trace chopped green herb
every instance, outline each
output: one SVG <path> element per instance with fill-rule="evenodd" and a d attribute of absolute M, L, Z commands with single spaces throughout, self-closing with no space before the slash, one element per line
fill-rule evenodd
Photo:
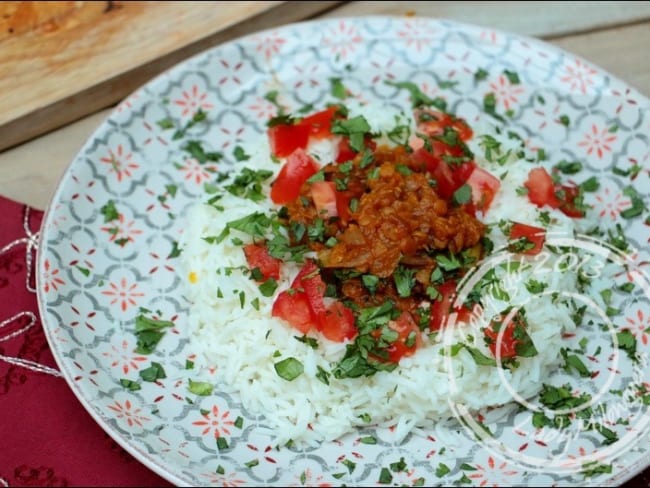
<path fill-rule="evenodd" d="M 174 124 L 172 120 L 168 118 L 163 119 L 159 120 L 155 123 L 163 130 L 166 130 L 174 128 Z"/>
<path fill-rule="evenodd" d="M 154 382 L 160 379 L 166 378 L 166 374 L 161 364 L 157 362 L 152 362 L 151 366 L 147 368 L 140 371 L 139 374 L 143 381 L 150 382 Z"/>
<path fill-rule="evenodd" d="M 347 94 L 347 90 L 342 82 L 341 78 L 330 78 L 330 92 L 332 96 L 341 100 L 346 98 Z"/>
<path fill-rule="evenodd" d="M 219 152 L 206 152 L 203 147 L 201 142 L 196 140 L 189 140 L 183 147 L 182 145 L 182 150 L 187 152 L 200 164 L 204 164 L 209 161 L 216 162 L 220 161 L 223 157 L 223 154 Z"/>
<path fill-rule="evenodd" d="M 172 249 L 167 257 L 170 259 L 178 257 L 182 253 L 182 249 L 180 249 L 177 241 L 173 241 L 172 244 Z"/>
<path fill-rule="evenodd" d="M 294 336 L 294 340 L 295 339 L 307 345 L 313 349 L 317 349 L 318 347 L 318 342 L 315 338 L 307 336 L 308 335 L 305 335 L 301 336 Z"/>
<path fill-rule="evenodd" d="M 436 467 L 435 475 L 440 478 L 450 473 L 451 471 L 449 467 L 445 464 L 443 463 L 439 463 L 437 469 Z"/>
<path fill-rule="evenodd" d="M 465 183 L 456 190 L 453 195 L 452 199 L 457 205 L 461 205 L 470 202 L 472 198 L 472 190 L 470 186 Z"/>
<path fill-rule="evenodd" d="M 188 389 L 190 392 L 199 396 L 208 396 L 212 394 L 213 389 L 213 385 L 207 382 L 193 381 L 192 379 L 188 379 Z"/>
<path fill-rule="evenodd" d="M 328 385 L 330 384 L 329 381 L 331 374 L 320 366 L 317 366 L 317 372 L 315 376 L 318 379 L 325 384 Z"/>
<path fill-rule="evenodd" d="M 236 196 L 248 199 L 257 202 L 265 200 L 266 196 L 262 192 L 262 183 L 270 178 L 273 174 L 273 172 L 268 170 L 252 170 L 245 167 L 241 171 L 234 179 L 232 183 L 223 187 L 228 191 L 228 192 Z"/>
<path fill-rule="evenodd" d="M 116 208 L 113 200 L 109 200 L 105 205 L 101 207 L 100 212 L 104 217 L 104 223 L 119 219 L 119 213 Z"/>
<path fill-rule="evenodd" d="M 285 380 L 290 381 L 294 380 L 304 372 L 304 368 L 302 363 L 298 360 L 292 357 L 289 357 L 279 362 L 274 364 L 274 368 L 278 376 Z"/>
<path fill-rule="evenodd" d="M 366 119 L 361 114 L 351 119 L 347 119 L 343 120 L 339 119 L 335 120 L 332 124 L 331 131 L 334 134 L 339 134 L 349 136 L 350 146 L 355 152 L 360 152 L 364 146 L 364 137 L 370 132 L 371 128 Z"/>
<path fill-rule="evenodd" d="M 626 329 L 620 332 L 616 333 L 616 336 L 618 344 L 618 348 L 624 350 L 627 354 L 632 360 L 636 360 L 637 345 L 635 336 L 631 332 L 631 331 Z"/>
<path fill-rule="evenodd" d="M 488 76 L 488 72 L 484 69 L 483 68 L 479 68 L 474 74 L 474 80 L 477 82 L 485 80 Z"/>
<path fill-rule="evenodd" d="M 409 90 L 411 101 L 413 108 L 424 106 L 432 106 L 445 113 L 447 109 L 447 104 L 445 100 L 439 97 L 432 99 L 422 92 L 418 86 L 414 83 L 409 81 L 399 82 L 385 81 L 386 84 L 397 88 Z"/>
<path fill-rule="evenodd" d="M 531 278 L 531 279 L 526 282 L 525 285 L 526 289 L 531 293 L 536 294 L 543 292 L 548 286 L 548 283 L 541 282 Z"/>
<path fill-rule="evenodd" d="M 583 166 L 581 162 L 577 161 L 572 161 L 562 160 L 553 167 L 562 173 L 570 175 L 576 174 L 582 170 Z"/>
<path fill-rule="evenodd" d="M 485 112 L 489 115 L 502 122 L 506 121 L 503 117 L 496 112 L 496 97 L 494 93 L 489 93 L 484 96 L 483 103 L 483 108 Z"/>
<path fill-rule="evenodd" d="M 278 286 L 277 282 L 273 277 L 268 279 L 258 286 L 261 294 L 266 297 L 272 297 L 275 292 Z"/>
<path fill-rule="evenodd" d="M 383 467 L 382 466 L 380 473 L 378 481 L 379 484 L 389 484 L 392 482 L 393 478 L 392 474 L 390 472 L 387 468 Z"/>
<path fill-rule="evenodd" d="M 507 70 L 502 71 L 511 84 L 520 84 L 520 80 L 519 76 L 516 72 Z"/>
<path fill-rule="evenodd" d="M 415 284 L 415 270 L 399 266 L 395 271 L 393 276 L 396 288 L 399 296 L 402 297 L 409 297 L 411 294 L 411 290 Z"/>
<path fill-rule="evenodd" d="M 251 156 L 247 154 L 241 146 L 236 146 L 233 151 L 233 156 L 235 157 L 236 161 L 240 162 L 250 160 Z"/>
<path fill-rule="evenodd" d="M 175 326 L 173 322 L 145 317 L 143 314 L 139 314 L 135 320 L 135 333 L 137 340 L 135 352 L 139 354 L 151 354 L 164 335 L 163 329 Z"/>
<path fill-rule="evenodd" d="M 136 391 L 141 390 L 141 385 L 135 381 L 129 379 L 123 378 L 124 379 L 120 379 L 120 384 L 129 391 Z"/>
<path fill-rule="evenodd" d="M 570 125 L 570 119 L 567 115 L 563 114 L 559 116 L 559 122 L 563 125 L 567 127 Z"/>
<path fill-rule="evenodd" d="M 561 348 L 560 352 L 565 362 L 564 367 L 565 371 L 569 372 L 573 369 L 582 377 L 591 377 L 591 373 L 589 370 L 578 356 L 574 354 L 569 354 L 565 348 Z"/>
<path fill-rule="evenodd" d="M 632 186 L 628 186 L 623 189 L 624 195 L 630 198 L 631 202 L 631 207 L 624 210 L 620 213 L 620 216 L 625 219 L 629 219 L 641 215 L 646 209 L 646 207 L 641 196 L 638 193 Z"/>
<path fill-rule="evenodd" d="M 377 444 L 377 440 L 375 437 L 371 436 L 366 436 L 359 438 L 359 442 L 363 444 L 372 445 L 373 445 Z"/>

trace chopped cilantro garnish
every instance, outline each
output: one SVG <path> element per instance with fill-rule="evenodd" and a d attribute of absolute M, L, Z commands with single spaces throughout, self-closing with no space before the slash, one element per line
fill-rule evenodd
<path fill-rule="evenodd" d="M 307 345 L 313 349 L 317 349 L 318 347 L 318 342 L 315 338 L 307 336 L 308 335 L 304 335 L 302 336 L 294 336 L 294 339 Z"/>
<path fill-rule="evenodd" d="M 236 161 L 240 162 L 250 160 L 251 156 L 247 154 L 241 146 L 236 146 L 233 151 L 233 156 L 235 157 Z"/>
<path fill-rule="evenodd" d="M 356 152 L 360 152 L 364 146 L 364 137 L 370 133 L 371 128 L 366 119 L 361 114 L 351 119 L 337 119 L 332 123 L 331 132 L 334 134 L 341 134 L 349 137 L 350 147 Z"/>
<path fill-rule="evenodd" d="M 483 106 L 484 112 L 498 120 L 504 122 L 504 118 L 496 112 L 496 97 L 494 93 L 489 93 L 484 96 L 483 102 Z"/>
<path fill-rule="evenodd" d="M 564 174 L 571 175 L 575 174 L 581 171 L 583 167 L 582 163 L 578 161 L 572 161 L 562 160 L 553 167 Z"/>
<path fill-rule="evenodd" d="M 289 357 L 279 362 L 274 364 L 274 368 L 278 376 L 285 380 L 290 381 L 294 380 L 304 372 L 304 368 L 302 363 L 298 360 L 292 357 Z"/>
<path fill-rule="evenodd" d="M 332 77 L 334 78 L 330 78 L 330 92 L 333 97 L 340 99 L 345 99 L 347 95 L 347 91 L 345 87 L 340 78 L 336 78 Z"/>
<path fill-rule="evenodd" d="M 399 296 L 402 297 L 409 297 L 411 293 L 411 290 L 415 284 L 415 270 L 399 266 L 395 271 L 393 276 L 396 288 Z"/>
<path fill-rule="evenodd" d="M 116 208 L 113 200 L 109 200 L 105 205 L 101 207 L 100 212 L 104 217 L 104 223 L 119 219 L 119 213 Z"/>
<path fill-rule="evenodd" d="M 453 195 L 452 198 L 455 203 L 459 205 L 465 204 L 470 202 L 472 198 L 472 190 L 470 186 L 465 183 L 456 190 Z"/>
<path fill-rule="evenodd" d="M 272 297 L 275 292 L 278 286 L 277 282 L 274 278 L 270 278 L 259 285 L 259 289 L 261 294 L 266 297 Z"/>
<path fill-rule="evenodd" d="M 485 69 L 481 68 L 479 68 L 474 74 L 474 80 L 477 82 L 487 79 L 488 75 L 488 73 Z"/>
<path fill-rule="evenodd" d="M 511 84 L 520 84 L 520 80 L 519 76 L 516 72 L 508 70 L 504 70 L 503 72 L 504 74 Z"/>
<path fill-rule="evenodd" d="M 141 385 L 137 382 L 129 379 L 123 378 L 121 379 L 120 380 L 120 385 L 127 389 L 129 391 L 136 391 L 141 390 Z"/>
<path fill-rule="evenodd" d="M 241 172 L 235 177 L 232 183 L 223 187 L 231 194 L 257 202 L 265 200 L 266 196 L 262 192 L 261 184 L 270 178 L 274 174 L 268 170 L 252 170 L 248 168 L 242 168 Z"/>
<path fill-rule="evenodd" d="M 212 394 L 213 389 L 213 385 L 211 383 L 196 381 L 191 380 L 193 379 L 188 379 L 188 389 L 190 392 L 199 396 L 208 396 Z"/>
<path fill-rule="evenodd" d="M 139 314 L 135 320 L 135 333 L 137 340 L 135 352 L 139 354 L 151 354 L 164 335 L 163 329 L 175 326 L 173 322 L 145 317 L 144 314 Z"/>
<path fill-rule="evenodd" d="M 152 362 L 150 367 L 144 369 L 139 372 L 139 376 L 141 377 L 143 381 L 150 382 L 154 382 L 159 379 L 163 379 L 166 378 L 166 374 L 161 364 L 157 362 Z"/>
<path fill-rule="evenodd" d="M 635 336 L 627 329 L 620 332 L 616 333 L 616 336 L 618 344 L 618 348 L 624 350 L 627 354 L 630 359 L 636 360 L 636 355 L 637 345 Z"/>
<path fill-rule="evenodd" d="M 223 157 L 222 153 L 213 151 L 207 152 L 204 149 L 201 142 L 196 140 L 190 140 L 181 148 L 190 154 L 198 163 L 203 164 L 209 161 L 216 162 L 220 161 Z"/>
<path fill-rule="evenodd" d="M 386 84 L 397 88 L 409 90 L 411 101 L 413 108 L 424 106 L 432 106 L 445 113 L 447 109 L 447 104 L 445 100 L 439 97 L 433 99 L 424 94 L 421 90 L 415 83 L 408 81 L 399 82 L 385 81 Z"/>

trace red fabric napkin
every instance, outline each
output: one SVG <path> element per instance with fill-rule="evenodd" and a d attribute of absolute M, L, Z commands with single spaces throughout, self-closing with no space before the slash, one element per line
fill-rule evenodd
<path fill-rule="evenodd" d="M 24 316 L 0 328 L 0 456 L 0 486 L 171 486 L 168 482 L 151 471 L 125 451 L 100 428 L 77 400 L 62 377 L 53 375 L 56 365 L 48 346 L 38 315 L 36 295 L 28 290 L 28 285 L 33 288 L 35 249 L 22 241 L 0 256 L 0 323 L 23 311 L 31 311 L 36 319 L 32 326 L 20 333 L 31 321 L 29 317 Z M 0 196 L 0 249 L 15 241 L 35 234 L 39 228 L 43 213 Z M 650 468 L 624 485 L 626 487 L 650 486 Z M 29 368 L 11 363 L 13 358 L 30 361 Z M 31 254 L 32 270 L 28 269 L 27 251 Z M 44 367 L 53 369 L 41 373 L 33 370 Z"/>
<path fill-rule="evenodd" d="M 75 397 L 63 378 L 47 372 L 39 372 L 16 364 L 12 358 L 18 358 L 35 363 L 29 368 L 36 368 L 40 365 L 57 369 L 39 320 L 23 332 L 17 333 L 31 322 L 29 317 L 23 316 L 0 328 L 0 459 L 0 486 L 171 486 L 168 482 L 151 471 L 125 451 L 100 428 Z M 0 255 L 0 323 L 20 312 L 31 311 L 36 318 L 38 314 L 36 295 L 27 289 L 27 280 L 34 282 L 35 249 L 29 248 L 32 255 L 32 269 L 28 272 L 26 258 L 28 243 L 22 242 Z M 0 197 L 0 249 L 39 230 L 42 212 Z"/>

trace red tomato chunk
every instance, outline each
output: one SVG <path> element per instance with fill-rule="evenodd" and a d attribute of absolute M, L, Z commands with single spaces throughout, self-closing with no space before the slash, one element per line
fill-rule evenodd
<path fill-rule="evenodd" d="M 515 222 L 510 229 L 509 239 L 515 241 L 524 238 L 528 245 L 520 246 L 524 248 L 516 251 L 521 254 L 532 255 L 536 255 L 540 253 L 544 245 L 546 237 L 546 233 L 545 229 L 537 227 Z"/>
<path fill-rule="evenodd" d="M 284 204 L 295 200 L 300 194 L 300 189 L 304 182 L 319 170 L 319 166 L 317 162 L 302 149 L 296 149 L 288 158 L 272 185 L 270 195 L 273 202 L 277 204 Z"/>
<path fill-rule="evenodd" d="M 246 259 L 250 269 L 258 268 L 262 275 L 264 281 L 271 278 L 278 280 L 280 277 L 280 267 L 281 261 L 269 255 L 267 247 L 261 244 L 250 244 L 243 247 Z"/>

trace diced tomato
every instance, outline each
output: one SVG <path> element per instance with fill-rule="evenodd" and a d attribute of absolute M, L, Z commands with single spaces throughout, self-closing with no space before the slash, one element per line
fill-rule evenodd
<path fill-rule="evenodd" d="M 313 328 L 316 321 L 310 306 L 306 293 L 294 290 L 289 291 L 282 291 L 277 297 L 272 307 L 272 316 L 285 320 L 291 325 L 300 331 L 304 334 L 308 332 Z"/>
<path fill-rule="evenodd" d="M 337 191 L 336 194 L 336 201 L 337 211 L 339 218 L 344 225 L 349 221 L 351 215 L 350 204 L 351 197 L 347 192 Z"/>
<path fill-rule="evenodd" d="M 552 179 L 547 170 L 541 167 L 532 169 L 529 173 L 528 178 L 524 185 L 528 191 L 528 197 L 531 202 L 539 207 L 547 205 L 553 208 L 557 208 L 561 205 L 555 194 L 555 187 Z"/>
<path fill-rule="evenodd" d="M 465 182 L 471 187 L 472 193 L 472 202 L 474 211 L 487 212 L 492 202 L 495 195 L 498 191 L 500 187 L 500 180 L 487 171 L 479 167 L 475 167 Z"/>
<path fill-rule="evenodd" d="M 258 268 L 262 275 L 264 280 L 271 278 L 278 280 L 280 276 L 280 267 L 281 261 L 269 255 L 268 249 L 265 245 L 259 244 L 247 244 L 243 249 L 248 264 L 251 269 Z"/>
<path fill-rule="evenodd" d="M 477 167 L 473 161 L 462 162 L 460 165 L 452 165 L 453 177 L 455 182 L 459 187 L 468 182 L 468 180 L 471 175 Z"/>
<path fill-rule="evenodd" d="M 421 334 L 419 329 L 410 312 L 403 312 L 397 319 L 388 323 L 389 327 L 398 333 L 398 338 L 389 346 L 386 349 L 388 353 L 388 360 L 394 363 L 398 363 L 402 357 L 411 356 L 422 343 Z"/>
<path fill-rule="evenodd" d="M 515 330 L 518 325 L 522 327 L 522 317 L 518 311 L 511 317 L 505 317 L 511 319 L 505 324 L 499 321 L 505 319 L 493 320 L 490 324 L 483 332 L 488 339 L 488 346 L 495 358 L 507 359 L 517 356 L 516 348 L 519 342 L 515 337 Z M 502 328 L 503 328 L 501 339 L 499 343 L 499 348 L 497 349 L 498 338 Z"/>
<path fill-rule="evenodd" d="M 455 147 L 451 147 L 438 140 L 433 139 L 430 141 L 431 151 L 426 149 L 421 138 L 416 137 L 411 139 L 409 144 L 413 150 L 411 159 L 416 167 L 422 168 L 429 172 L 436 181 L 436 193 L 445 199 L 451 198 L 455 191 L 465 183 L 477 165 L 472 161 L 466 161 L 457 165 L 448 163 L 443 156 L 455 158 L 463 156 L 463 149 L 459 146 Z"/>
<path fill-rule="evenodd" d="M 341 138 L 338 144 L 338 149 L 337 153 L 336 162 L 339 163 L 345 162 L 351 160 L 355 158 L 357 153 L 350 147 L 349 140 L 347 137 L 341 137 Z"/>
<path fill-rule="evenodd" d="M 316 318 L 325 313 L 326 307 L 323 299 L 326 290 L 326 286 L 321 277 L 319 268 L 313 261 L 307 260 L 293 282 L 291 288 L 301 291 L 305 293 L 314 316 Z"/>
<path fill-rule="evenodd" d="M 326 109 L 308 116 L 301 120 L 298 124 L 309 127 L 309 132 L 310 136 L 316 139 L 322 139 L 331 136 L 331 124 L 338 107 L 332 106 Z"/>
<path fill-rule="evenodd" d="M 271 151 L 276 157 L 286 157 L 290 155 L 297 149 L 305 149 L 308 144 L 310 133 L 310 127 L 306 125 L 296 124 L 279 124 L 269 128 L 267 132 L 269 139 Z"/>
<path fill-rule="evenodd" d="M 352 160 L 356 157 L 358 153 L 353 150 L 350 145 L 348 137 L 341 137 L 341 138 L 338 144 L 336 162 L 341 163 Z M 372 140 L 370 138 L 366 138 L 364 142 L 365 146 L 373 152 L 376 148 L 376 143 Z"/>
<path fill-rule="evenodd" d="M 353 338 L 357 333 L 354 316 L 351 310 L 336 300 L 327 307 L 324 298 L 326 286 L 321 277 L 319 267 L 312 261 L 307 261 L 294 280 L 289 290 L 280 293 L 273 306 L 272 315 L 284 319 L 303 333 L 316 329 L 330 340 L 338 342 Z"/>
<path fill-rule="evenodd" d="M 290 154 L 274 182 L 272 183 L 270 195 L 272 201 L 277 204 L 284 204 L 293 201 L 299 196 L 301 187 L 305 181 L 319 170 L 319 166 L 317 162 L 302 149 L 297 149 Z"/>
<path fill-rule="evenodd" d="M 430 307 L 430 321 L 429 326 L 432 331 L 440 329 L 446 322 L 451 312 L 457 313 L 456 320 L 461 322 L 465 322 L 470 318 L 471 310 L 463 305 L 452 309 L 452 299 L 456 292 L 456 282 L 453 280 L 449 280 L 440 285 L 436 286 L 439 295 L 436 300 L 432 301 Z"/>
<path fill-rule="evenodd" d="M 319 329 L 324 336 L 328 339 L 335 342 L 342 342 L 348 339 L 354 338 L 358 332 L 355 323 L 353 312 L 341 302 L 336 301 L 329 306 L 324 314 L 319 317 Z"/>
<path fill-rule="evenodd" d="M 337 194 L 334 182 L 328 181 L 316 181 L 311 184 L 311 195 L 315 206 L 319 216 L 326 218 L 338 216 L 337 198 Z"/>
<path fill-rule="evenodd" d="M 436 185 L 435 190 L 438 195 L 445 199 L 450 199 L 456 190 L 461 186 L 456 183 L 453 172 L 449 165 L 442 160 L 431 174 L 436 181 Z"/>
<path fill-rule="evenodd" d="M 463 119 L 458 118 L 446 113 L 428 109 L 421 109 L 415 112 L 415 116 L 417 123 L 418 131 L 431 136 L 437 136 L 443 134 L 445 127 L 453 127 L 457 132 L 462 141 L 467 141 L 472 137 L 473 131 Z"/>
<path fill-rule="evenodd" d="M 510 240 L 516 240 L 521 238 L 525 238 L 535 246 L 530 249 L 519 251 L 517 253 L 529 255 L 536 255 L 540 253 L 544 245 L 546 237 L 546 233 L 545 229 L 516 222 L 514 222 L 510 230 L 509 237 Z"/>
<path fill-rule="evenodd" d="M 580 189 L 576 186 L 572 185 L 556 185 L 555 189 L 556 195 L 560 201 L 560 210 L 566 215 L 573 218 L 581 218 L 585 215 L 584 211 L 578 208 L 575 202 L 580 193 Z"/>

